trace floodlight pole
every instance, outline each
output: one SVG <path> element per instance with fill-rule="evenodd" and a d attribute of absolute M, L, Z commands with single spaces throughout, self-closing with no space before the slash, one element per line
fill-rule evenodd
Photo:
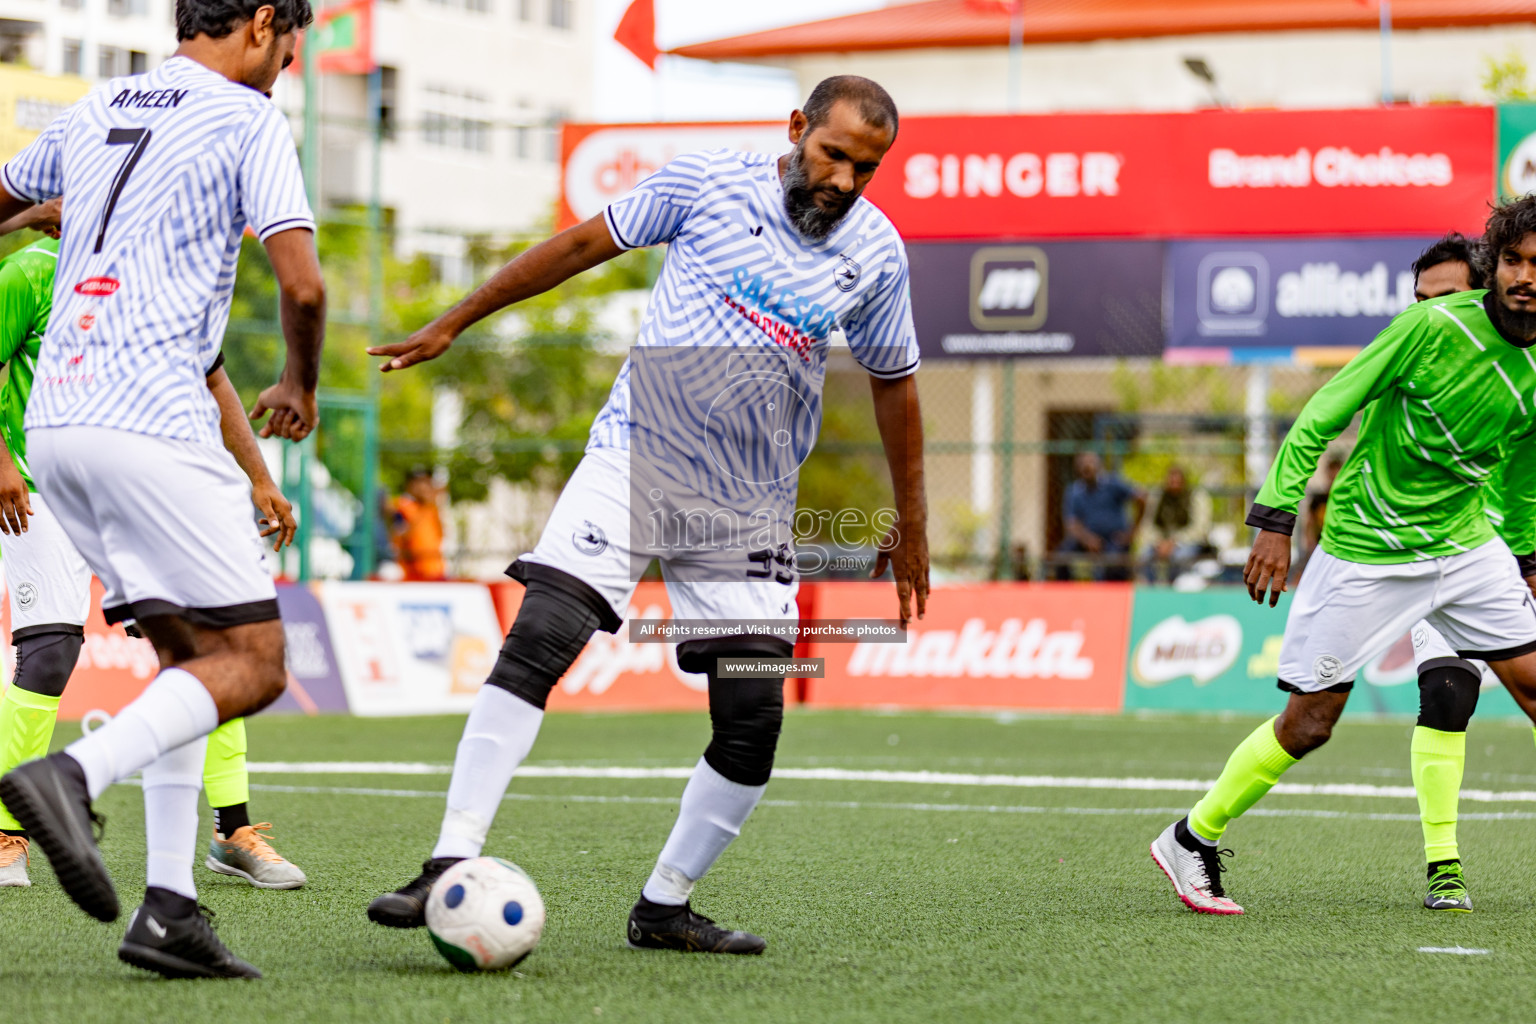
<path fill-rule="evenodd" d="M 1391 55 L 1392 22 L 1390 0 L 1379 0 L 1379 17 L 1381 52 L 1381 104 L 1390 106 L 1393 101 Z"/>
<path fill-rule="evenodd" d="M 1023 0 L 1012 0 L 1010 16 L 1010 34 L 1007 105 L 1010 113 L 1018 113 L 1021 108 L 1022 80 L 1022 58 L 1024 22 Z"/>
<path fill-rule="evenodd" d="M 382 117 L 382 68 L 376 64 L 369 73 L 367 90 L 371 152 L 369 205 L 367 211 L 369 251 L 368 344 L 372 347 L 381 345 L 384 298 L 384 256 L 381 192 L 382 147 L 384 128 Z M 380 374 L 370 366 L 366 376 L 368 398 L 364 422 L 364 461 L 361 490 L 363 543 L 358 546 L 354 575 L 361 579 L 369 579 L 375 568 L 375 535 L 379 510 L 377 496 Z"/>

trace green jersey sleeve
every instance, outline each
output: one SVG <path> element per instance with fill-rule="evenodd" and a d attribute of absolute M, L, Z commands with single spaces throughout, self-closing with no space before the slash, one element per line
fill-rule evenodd
<path fill-rule="evenodd" d="M 8 261 L 0 264 L 0 363 L 9 362 L 15 355 L 32 332 L 38 309 L 37 293 L 26 273 L 19 267 Z"/>
<path fill-rule="evenodd" d="M 1526 499 L 1501 502 L 1502 520 L 1496 520 L 1496 530 L 1520 561 L 1523 575 L 1536 575 L 1536 534 L 1536 502 Z M 1494 493 L 1505 496 L 1527 496 L 1536 494 L 1536 430 L 1532 430 L 1515 440 L 1508 448 L 1496 474 L 1496 479 L 1486 486 Z"/>
<path fill-rule="evenodd" d="M 1354 359 L 1312 396 L 1285 437 L 1246 521 L 1247 525 L 1288 535 L 1293 533 L 1299 504 L 1326 447 L 1346 429 L 1357 412 L 1390 391 L 1411 372 L 1419 351 L 1428 336 L 1422 310 L 1413 306 L 1397 317 Z"/>

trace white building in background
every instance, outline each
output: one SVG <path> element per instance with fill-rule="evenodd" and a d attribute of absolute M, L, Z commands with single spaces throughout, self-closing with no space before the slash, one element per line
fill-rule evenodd
<path fill-rule="evenodd" d="M 382 200 L 399 229 L 402 248 L 438 254 L 452 277 L 465 233 L 504 235 L 538 230 L 552 215 L 558 180 L 558 123 L 591 116 L 596 0 L 375 0 L 375 59 L 383 68 L 382 108 L 388 133 L 382 156 Z M 175 51 L 174 0 L 0 0 L 0 61 L 23 64 L 50 74 L 76 74 L 90 81 L 149 70 Z M 363 76 L 323 75 L 319 92 L 325 119 L 320 146 L 320 183 L 323 206 L 366 204 L 370 186 L 367 87 Z M 299 74 L 281 78 L 274 95 L 300 132 L 303 91 Z"/>

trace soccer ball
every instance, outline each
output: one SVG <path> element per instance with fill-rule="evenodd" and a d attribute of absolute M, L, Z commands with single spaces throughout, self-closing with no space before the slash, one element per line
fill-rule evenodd
<path fill-rule="evenodd" d="M 488 971 L 511 967 L 526 957 L 538 943 L 545 921 L 545 910 L 540 893 L 528 875 L 512 862 L 493 857 L 480 857 L 457 862 L 438 879 L 428 897 L 425 914 L 430 938 L 441 955 L 460 971 Z"/>

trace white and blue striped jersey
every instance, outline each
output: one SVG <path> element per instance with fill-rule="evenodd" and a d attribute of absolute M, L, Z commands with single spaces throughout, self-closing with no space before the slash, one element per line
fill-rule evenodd
<path fill-rule="evenodd" d="M 0 180 L 13 196 L 37 202 L 62 195 L 65 200 L 53 313 L 42 347 L 25 428 L 88 425 L 220 446 L 219 411 L 204 378 L 218 354 L 229 314 L 242 235 L 248 224 L 262 240 L 292 228 L 314 229 L 293 139 L 285 118 L 266 97 L 186 57 L 173 57 L 146 75 L 112 79 L 76 103 L 0 171 Z"/>
<path fill-rule="evenodd" d="M 724 478 L 748 482 L 780 481 L 792 495 L 796 469 L 819 432 L 825 366 L 832 333 L 841 330 L 856 360 L 873 376 L 893 380 L 913 373 L 920 362 L 910 306 L 907 256 L 900 236 L 883 212 L 861 197 L 830 236 L 821 242 L 806 241 L 788 219 L 776 156 L 721 150 L 680 155 L 607 208 L 604 219 L 616 244 L 626 249 L 669 243 L 665 262 L 640 327 L 639 337 L 590 433 L 588 449 L 630 447 L 632 431 L 657 423 L 707 441 L 707 452 L 692 442 L 671 445 L 687 465 L 673 463 L 666 471 L 702 494 L 718 494 Z M 663 380 L 667 385 L 639 391 L 646 379 Z M 761 439 L 791 437 L 777 446 Z M 645 412 L 640 406 L 659 403 L 663 408 Z"/>

